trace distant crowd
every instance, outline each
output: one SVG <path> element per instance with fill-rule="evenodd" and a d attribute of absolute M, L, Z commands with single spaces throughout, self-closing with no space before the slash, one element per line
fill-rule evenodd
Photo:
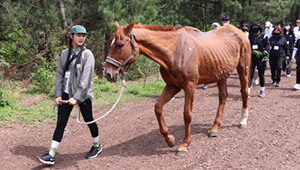
<path fill-rule="evenodd" d="M 256 85 L 260 84 L 260 92 L 259 97 L 265 97 L 265 72 L 267 68 L 267 61 L 269 61 L 270 68 L 271 72 L 272 85 L 276 87 L 280 87 L 281 76 L 291 77 L 291 67 L 293 63 L 297 63 L 296 70 L 296 82 L 292 89 L 299 90 L 300 88 L 300 49 L 300 29 L 300 20 L 296 20 L 295 24 L 296 26 L 294 28 L 292 23 L 288 22 L 274 26 L 270 21 L 265 21 L 264 30 L 259 21 L 253 22 L 250 26 L 246 23 L 243 23 L 240 28 L 248 37 L 250 41 L 252 52 L 252 59 L 250 75 L 250 82 L 248 91 L 250 96 L 251 89 L 253 86 L 253 81 Z M 231 22 L 229 16 L 223 16 L 222 19 L 223 27 Z M 221 27 L 220 23 L 214 22 L 212 25 L 212 29 L 216 29 Z M 205 84 L 203 89 L 207 89 L 209 85 Z"/>

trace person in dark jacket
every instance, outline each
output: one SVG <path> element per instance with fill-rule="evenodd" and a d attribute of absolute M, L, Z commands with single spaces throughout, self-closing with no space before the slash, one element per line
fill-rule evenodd
<path fill-rule="evenodd" d="M 284 31 L 284 38 L 286 39 L 288 46 L 290 55 L 291 54 L 292 54 L 294 46 L 294 41 L 295 43 L 296 39 L 295 35 L 293 31 L 292 24 L 291 22 L 286 22 L 288 23 L 284 24 L 283 33 Z M 289 60 L 284 60 L 283 63 L 283 75 L 286 75 L 287 77 L 291 77 L 291 67 L 290 67 L 286 69 L 286 66 L 291 62 L 291 58 L 290 56 Z"/>
<path fill-rule="evenodd" d="M 295 59 L 297 64 L 296 69 L 296 84 L 292 87 L 296 90 L 299 90 L 300 88 L 300 39 L 298 39 L 295 45 L 292 55 L 292 62 L 296 62 L 294 61 Z M 296 55 L 296 60 L 295 58 Z"/>
<path fill-rule="evenodd" d="M 250 27 L 249 34 L 249 39 L 251 44 L 252 52 L 252 61 L 250 75 L 250 83 L 248 91 L 249 93 L 249 98 L 250 96 L 250 90 L 252 87 L 253 78 L 255 69 L 256 66 L 258 71 L 260 81 L 260 85 L 261 89 L 260 92 L 259 97 L 264 97 L 265 95 L 265 78 L 264 74 L 267 67 L 266 63 L 268 55 L 268 51 L 270 48 L 269 40 L 267 35 L 266 34 L 262 32 L 262 28 L 259 22 L 255 21 Z"/>
<path fill-rule="evenodd" d="M 273 81 L 273 83 L 272 84 L 277 87 L 281 86 L 280 85 L 279 83 L 281 79 L 281 71 L 283 67 L 282 64 L 284 60 L 288 60 L 289 58 L 290 54 L 287 42 L 285 38 L 283 37 L 284 35 L 282 28 L 280 26 L 276 26 L 272 33 L 272 37 L 270 39 L 271 50 L 270 53 L 270 57 L 271 77 Z"/>

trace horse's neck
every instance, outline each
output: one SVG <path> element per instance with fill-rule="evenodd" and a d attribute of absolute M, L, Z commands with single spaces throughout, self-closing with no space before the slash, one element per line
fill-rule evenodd
<path fill-rule="evenodd" d="M 133 30 L 140 52 L 140 53 L 151 59 L 159 64 L 163 67 L 167 69 L 167 66 L 171 66 L 170 65 L 173 61 L 173 57 L 176 46 L 178 39 L 175 32 L 169 31 L 153 31 L 146 29 L 135 29 Z"/>

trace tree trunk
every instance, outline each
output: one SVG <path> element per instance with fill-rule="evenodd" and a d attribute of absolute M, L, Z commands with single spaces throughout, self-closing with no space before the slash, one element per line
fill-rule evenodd
<path fill-rule="evenodd" d="M 68 27 L 66 20 L 65 13 L 65 7 L 63 1 L 64 0 L 60 0 L 60 6 L 61 16 L 61 20 L 63 28 L 63 29 L 67 29 Z"/>
<path fill-rule="evenodd" d="M 222 1 L 221 0 L 219 1 L 214 2 L 214 16 L 216 19 L 220 20 L 221 16 L 220 16 L 222 12 Z"/>
<path fill-rule="evenodd" d="M 300 5 L 297 5 L 296 8 L 296 20 L 300 19 L 299 18 L 300 9 Z"/>
<path fill-rule="evenodd" d="M 108 55 L 110 46 L 110 39 L 112 35 L 112 33 L 110 29 L 108 28 L 105 35 L 105 40 L 104 49 L 104 53 L 105 57 Z"/>

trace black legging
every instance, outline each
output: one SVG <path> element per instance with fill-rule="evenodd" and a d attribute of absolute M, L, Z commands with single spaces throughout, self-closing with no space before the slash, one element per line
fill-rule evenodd
<path fill-rule="evenodd" d="M 296 71 L 297 71 L 296 74 L 296 84 L 300 84 L 300 62 L 297 62 Z"/>
<path fill-rule="evenodd" d="M 250 82 L 249 87 L 251 87 L 253 82 L 253 78 L 256 65 L 257 67 L 258 73 L 260 81 L 260 86 L 263 87 L 265 86 L 265 76 L 264 76 L 266 68 L 266 63 L 265 61 L 260 63 L 258 63 L 252 62 L 251 66 L 250 75 Z"/>
<path fill-rule="evenodd" d="M 53 139 L 55 141 L 60 142 L 63 136 L 64 130 L 66 126 L 71 112 L 73 108 L 73 106 L 68 104 L 61 104 L 63 105 L 59 105 L 58 110 L 57 123 L 56 128 L 54 132 Z M 80 110 L 85 121 L 86 122 L 88 122 L 94 120 L 92 114 L 92 103 L 90 99 L 86 99 L 84 102 L 79 104 Z M 98 135 L 98 127 L 96 123 L 91 123 L 93 124 L 89 124 L 88 126 L 90 130 L 92 137 L 97 137 Z M 62 100 L 68 100 L 69 98 L 67 93 L 63 93 L 62 98 Z"/>

